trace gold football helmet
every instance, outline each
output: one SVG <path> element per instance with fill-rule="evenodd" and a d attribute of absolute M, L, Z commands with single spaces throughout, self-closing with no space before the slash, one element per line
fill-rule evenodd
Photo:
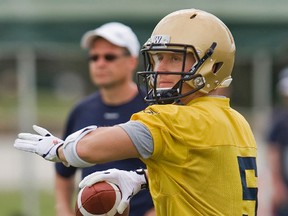
<path fill-rule="evenodd" d="M 146 95 L 145 100 L 150 103 L 166 104 L 176 102 L 181 98 L 198 91 L 208 93 L 214 89 L 229 86 L 232 80 L 231 75 L 234 64 L 235 53 L 236 49 L 233 37 L 226 25 L 219 19 L 215 16 L 207 12 L 196 9 L 185 9 L 171 13 L 166 16 L 157 24 L 150 37 L 141 50 L 144 57 L 145 71 L 137 72 L 138 84 L 140 87 L 144 81 L 146 88 Z M 174 87 L 167 89 L 160 89 L 156 86 L 158 74 L 171 74 L 170 72 L 160 72 L 154 71 L 154 63 L 151 55 L 158 52 L 175 52 L 184 54 L 183 67 L 184 69 L 186 55 L 192 53 L 196 61 L 189 71 L 178 71 L 172 73 L 180 75 L 180 80 Z M 182 94 L 182 86 L 184 82 L 193 88 L 191 91 Z"/>

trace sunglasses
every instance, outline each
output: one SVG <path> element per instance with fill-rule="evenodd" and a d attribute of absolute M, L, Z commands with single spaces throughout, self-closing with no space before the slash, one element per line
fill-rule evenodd
<path fill-rule="evenodd" d="M 128 54 L 117 55 L 113 54 L 103 54 L 105 55 L 93 54 L 95 55 L 91 55 L 88 57 L 89 61 L 96 62 L 101 58 L 101 57 L 105 59 L 105 61 L 110 62 L 112 62 L 116 60 L 121 57 L 128 56 Z"/>

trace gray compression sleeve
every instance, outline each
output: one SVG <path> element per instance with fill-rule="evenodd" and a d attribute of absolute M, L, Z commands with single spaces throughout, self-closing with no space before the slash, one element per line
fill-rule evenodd
<path fill-rule="evenodd" d="M 142 158 L 143 157 L 145 159 L 149 158 L 152 155 L 154 148 L 153 140 L 150 132 L 147 127 L 143 124 L 137 121 L 128 121 L 128 122 L 121 124 L 117 125 L 124 129 L 131 139 L 135 146 Z"/>

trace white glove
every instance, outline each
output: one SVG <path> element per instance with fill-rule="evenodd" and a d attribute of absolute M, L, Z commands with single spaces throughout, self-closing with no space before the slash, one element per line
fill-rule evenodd
<path fill-rule="evenodd" d="M 63 140 L 60 139 L 52 135 L 50 132 L 43 128 L 35 125 L 33 125 L 33 129 L 39 134 L 23 133 L 18 134 L 18 139 L 16 139 L 14 143 L 14 147 L 20 150 L 35 153 L 39 155 L 45 159 L 49 161 L 57 162 L 61 162 L 57 155 L 57 149 L 61 146 L 63 145 Z"/>
<path fill-rule="evenodd" d="M 127 171 L 115 169 L 109 169 L 109 170 L 97 172 L 91 174 L 87 176 L 79 183 L 79 187 L 82 188 L 86 186 L 90 186 L 97 182 L 106 181 L 116 184 L 119 188 L 121 190 L 122 196 L 119 206 L 117 208 L 118 214 L 122 214 L 129 204 L 130 201 L 132 197 L 136 194 L 142 189 L 148 188 L 148 184 L 145 173 L 143 169 L 135 171 Z"/>

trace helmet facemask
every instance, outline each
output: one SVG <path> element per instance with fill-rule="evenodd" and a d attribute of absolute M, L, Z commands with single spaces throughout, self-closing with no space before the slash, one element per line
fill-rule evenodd
<path fill-rule="evenodd" d="M 203 76 L 196 72 L 201 66 L 213 53 L 217 43 L 213 43 L 201 59 L 193 45 L 173 44 L 168 44 L 152 43 L 147 45 L 148 41 L 144 46 L 144 47 L 141 51 L 143 55 L 144 59 L 144 66 L 146 70 L 141 72 L 137 72 L 137 80 L 138 88 L 142 88 L 144 86 L 146 95 L 144 98 L 145 101 L 150 104 L 170 104 L 175 102 L 178 103 L 180 99 L 196 92 L 205 86 L 205 80 Z M 180 71 L 170 72 L 172 71 L 162 72 L 164 71 L 159 72 L 154 70 L 155 66 L 155 62 L 152 56 L 156 53 L 162 53 L 168 52 L 177 53 L 183 55 L 182 67 Z M 179 80 L 173 87 L 167 88 L 157 88 L 157 82 L 159 75 L 179 75 Z M 192 54 L 196 62 L 191 66 L 190 71 L 185 71 L 186 57 Z M 188 81 L 193 83 L 193 88 L 187 92 L 183 92 L 183 84 Z"/>

